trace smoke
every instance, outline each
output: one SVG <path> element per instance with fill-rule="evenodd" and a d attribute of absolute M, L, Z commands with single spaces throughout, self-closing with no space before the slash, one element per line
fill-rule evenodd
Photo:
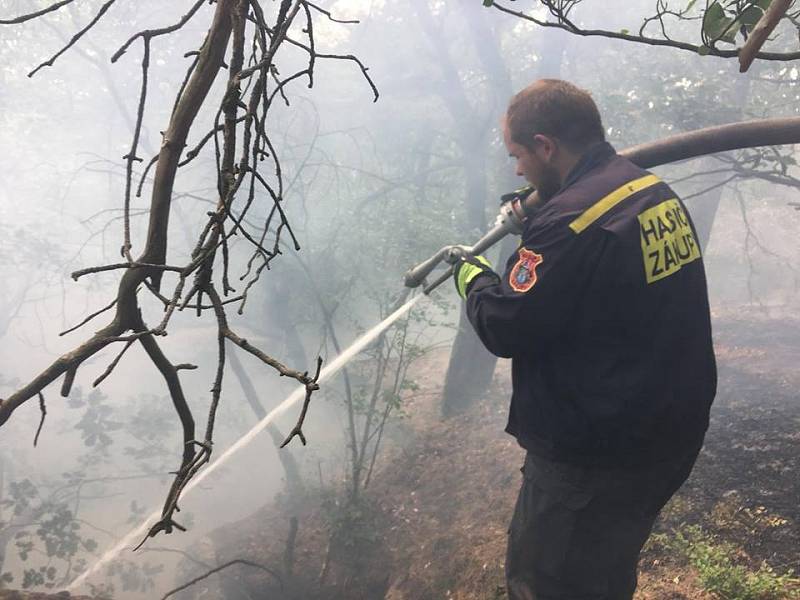
<path fill-rule="evenodd" d="M 285 208 L 302 250 L 285 246 L 253 292 L 242 316 L 231 310 L 231 325 L 295 369 L 313 371 L 316 356 L 332 357 L 386 318 L 401 289 L 403 272 L 447 243 L 472 243 L 495 216 L 500 194 L 520 186 L 501 140 L 500 119 L 510 95 L 540 76 L 562 77 L 590 90 L 600 107 L 610 140 L 619 149 L 672 133 L 742 118 L 796 114 L 797 70 L 765 65 L 740 78 L 729 62 L 668 50 L 661 52 L 605 39 L 579 39 L 537 28 L 472 2 L 348 2 L 325 4 L 339 20 L 359 19 L 359 25 L 317 20 L 318 51 L 358 55 L 381 94 L 377 104 L 357 62 L 319 59 L 312 89 L 304 76 L 286 87 L 266 122 L 283 162 Z M 106 314 L 74 333 L 58 335 L 114 299 L 119 273 L 103 273 L 72 281 L 68 275 L 77 268 L 119 262 L 125 155 L 129 149 L 140 83 L 141 45 L 135 45 L 113 65 L 108 57 L 137 30 L 176 22 L 188 7 L 147 0 L 115 5 L 97 29 L 31 80 L 25 74 L 60 48 L 98 9 L 82 3 L 41 20 L 0 30 L 0 300 L 0 397 L 8 395 L 105 322 Z M 71 397 L 60 398 L 56 382 L 46 389 L 47 415 L 37 449 L 31 444 L 41 416 L 34 400 L 16 412 L 0 434 L 1 570 L 14 576 L 13 587 L 21 587 L 26 571 L 48 562 L 33 550 L 25 559 L 13 536 L 46 553 L 46 544 L 24 520 L 36 515 L 72 545 L 74 562 L 53 559 L 54 578 L 33 585 L 64 587 L 114 545 L 129 546 L 126 535 L 162 504 L 182 451 L 179 425 L 162 379 L 137 344 L 94 393 L 91 386 L 121 348 L 109 348 L 81 367 Z M 704 250 L 714 314 L 747 310 L 779 317 L 797 309 L 800 279 L 796 262 L 800 213 L 787 204 L 796 201 L 796 162 L 791 148 L 690 161 L 658 171 L 690 205 L 694 218 L 711 232 Z M 115 585 L 115 597 L 152 598 L 175 586 L 181 554 L 154 551 L 162 547 L 194 554 L 210 533 L 253 513 L 285 488 L 285 472 L 272 438 L 251 433 L 264 426 L 234 373 L 225 373 L 213 459 L 231 447 L 247 447 L 209 480 L 197 478 L 180 514 L 189 531 L 146 542 L 147 552 L 127 554 L 115 573 L 90 580 Z M 345 381 L 331 375 L 309 410 L 306 448 L 295 441 L 288 447 L 306 479 L 316 483 L 318 470 L 338 486 L 350 476 Z M 159 146 L 182 78 L 209 24 L 206 8 L 177 34 L 153 40 L 152 66 L 138 174 Z M 185 261 L 218 196 L 213 142 L 179 176 L 171 215 L 168 263 Z M 169 359 L 199 367 L 180 374 L 198 423 L 205 419 L 216 362 L 214 318 L 196 318 L 189 310 L 177 313 L 169 335 L 160 341 Z M 410 335 L 418 349 L 430 349 L 452 341 L 457 315 L 455 296 L 444 286 L 431 303 L 414 307 Z M 252 359 L 241 358 L 266 414 L 288 410 L 275 424 L 286 435 L 297 416 L 283 401 L 295 387 Z M 583 2 L 581 18 L 610 28 L 631 27 L 631 2 Z M 143 248 L 151 179 L 146 179 L 131 211 L 134 251 Z M 353 366 L 351 386 L 367 398 L 374 355 L 366 354 Z M 214 121 L 213 102 L 200 116 L 188 142 L 196 145 Z M 230 261 L 245 265 L 250 254 L 246 243 L 232 237 Z M 442 364 L 431 374 L 424 354 L 408 377 L 443 378 Z M 253 219 L 266 220 L 272 199 L 261 193 L 254 198 Z M 298 51 L 278 66 L 282 74 L 306 63 Z M 0 2 L 3 16 L 26 10 L 26 3 Z M 161 316 L 162 307 L 155 300 L 142 307 L 153 320 Z M 220 80 L 211 91 L 217 102 L 225 92 Z M 59 526 L 81 519 L 74 535 Z M 405 439 L 397 426 L 392 442 L 402 445 Z M 410 385 L 396 394 L 401 399 L 413 393 Z M 241 291 L 240 269 L 231 284 Z"/>

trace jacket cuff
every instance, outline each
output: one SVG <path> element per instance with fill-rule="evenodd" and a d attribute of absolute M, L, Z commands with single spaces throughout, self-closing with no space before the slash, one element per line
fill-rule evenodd
<path fill-rule="evenodd" d="M 471 292 L 480 290 L 500 283 L 500 278 L 498 274 L 493 271 L 487 271 L 482 272 L 471 280 L 467 285 L 466 290 L 467 297 Z"/>

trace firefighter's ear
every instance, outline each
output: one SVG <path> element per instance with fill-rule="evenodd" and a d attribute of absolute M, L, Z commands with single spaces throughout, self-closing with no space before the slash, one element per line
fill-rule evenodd
<path fill-rule="evenodd" d="M 533 137 L 534 144 L 533 146 L 534 150 L 540 157 L 548 162 L 552 160 L 557 151 L 558 145 L 554 138 L 545 134 L 535 134 Z"/>

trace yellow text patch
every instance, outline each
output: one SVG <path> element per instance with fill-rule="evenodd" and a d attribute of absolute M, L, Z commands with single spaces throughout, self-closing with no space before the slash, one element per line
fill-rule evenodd
<path fill-rule="evenodd" d="M 664 278 L 680 270 L 682 266 L 700 258 L 700 250 L 686 214 L 678 200 L 672 199 L 663 202 L 639 214 L 641 243 L 647 282 L 649 284 Z"/>

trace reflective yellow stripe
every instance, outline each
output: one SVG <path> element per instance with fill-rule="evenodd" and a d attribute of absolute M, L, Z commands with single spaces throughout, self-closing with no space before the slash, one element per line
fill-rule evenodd
<path fill-rule="evenodd" d="M 570 224 L 570 228 L 576 233 L 580 233 L 588 227 L 605 213 L 627 198 L 635 193 L 660 182 L 660 180 L 656 175 L 650 174 L 625 184 L 604 197 L 584 212 Z"/>

